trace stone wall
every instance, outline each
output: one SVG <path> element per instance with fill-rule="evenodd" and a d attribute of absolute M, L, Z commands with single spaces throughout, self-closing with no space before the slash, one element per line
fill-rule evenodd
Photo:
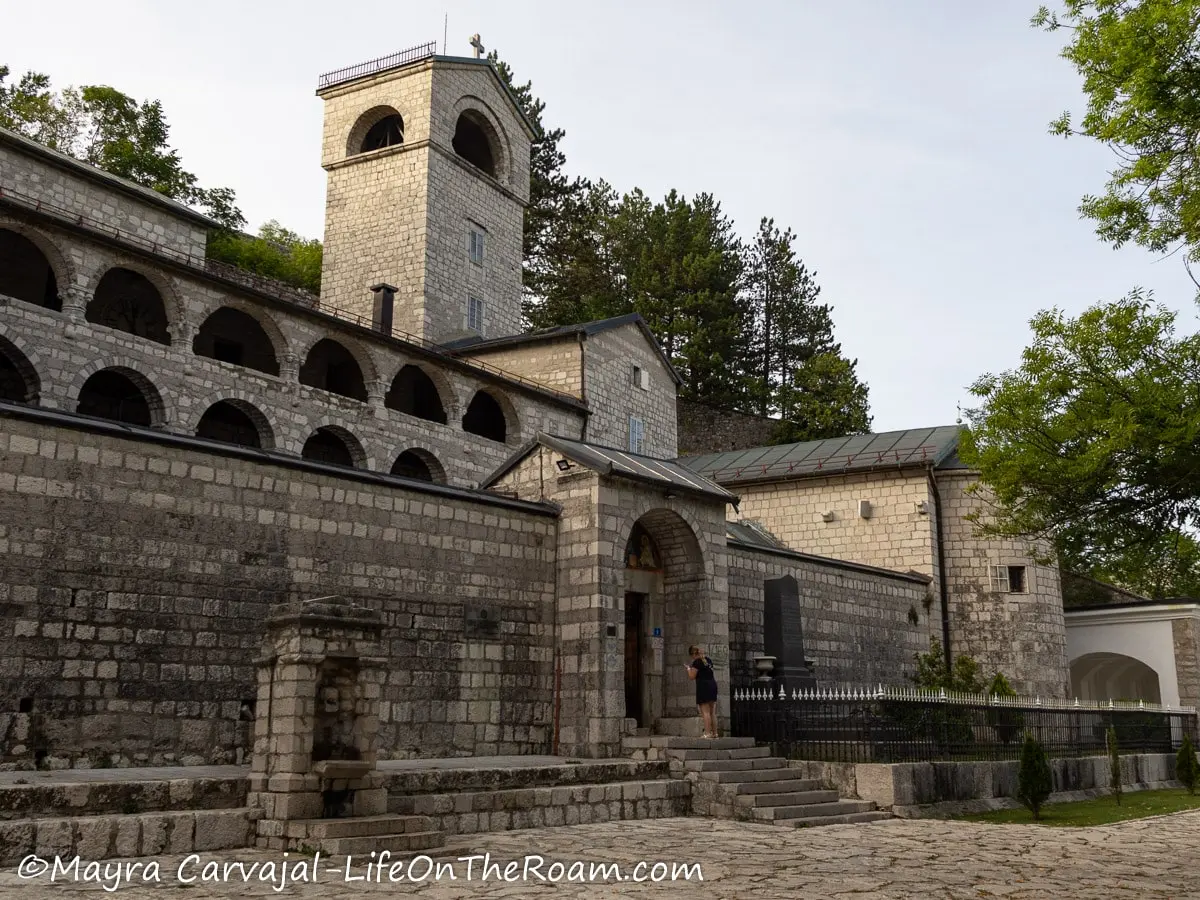
<path fill-rule="evenodd" d="M 704 404 L 680 399 L 678 403 L 678 452 L 680 456 L 687 456 L 754 448 L 769 445 L 780 422 L 775 419 L 722 409 Z"/>
<path fill-rule="evenodd" d="M 763 621 L 764 581 L 790 575 L 799 582 L 806 657 L 814 663 L 813 673 L 820 687 L 844 686 L 903 685 L 914 668 L 914 655 L 927 649 L 926 620 L 939 614 L 928 582 L 921 578 L 836 561 L 783 552 L 772 552 L 731 543 L 729 553 L 730 675 L 741 685 L 754 674 L 752 659 L 764 652 Z"/>
<path fill-rule="evenodd" d="M 584 415 L 580 403 L 544 393 L 477 370 L 468 363 L 421 350 L 289 302 L 272 302 L 187 269 L 166 266 L 161 261 L 38 221 L 0 216 L 0 226 L 35 237 L 53 266 L 64 302 L 62 313 L 0 295 L 0 354 L 6 343 L 29 362 L 40 383 L 40 405 L 73 411 L 85 379 L 106 366 L 134 373 L 157 398 L 154 402 L 162 429 L 193 435 L 204 411 L 220 400 L 231 400 L 256 421 L 264 447 L 298 455 L 308 437 L 320 427 L 336 428 L 359 448 L 359 465 L 387 473 L 400 452 L 416 450 L 435 458 L 448 483 L 473 486 L 493 471 L 522 443 L 539 430 L 578 438 Z M 103 274 L 116 265 L 147 275 L 163 299 L 172 343 L 165 345 L 86 321 L 86 307 Z M 263 328 L 279 366 L 279 376 L 194 354 L 193 339 L 209 315 L 223 307 L 248 314 Z M 366 386 L 367 402 L 299 384 L 299 371 L 310 349 L 323 339 L 332 339 L 347 349 L 359 365 Z M 446 413 L 446 425 L 419 418 L 388 407 L 385 398 L 396 374 L 409 363 L 422 369 L 432 379 Z M 510 414 L 508 441 L 502 444 L 464 431 L 460 421 L 475 392 L 488 389 Z"/>
<path fill-rule="evenodd" d="M 988 676 L 997 671 L 1003 672 L 1020 695 L 1062 698 L 1070 695 L 1065 623 L 1058 566 L 1039 564 L 1038 557 L 1048 553 L 1048 548 L 1022 540 L 981 536 L 968 515 L 985 513 L 989 502 L 985 487 L 968 490 L 979 483 L 977 476 L 966 469 L 938 471 L 937 478 L 944 516 L 943 539 L 949 595 L 952 651 L 974 657 Z M 1025 592 L 999 592 L 991 577 L 994 566 L 1023 567 L 1026 579 Z"/>
<path fill-rule="evenodd" d="M 473 353 L 469 348 L 463 352 L 464 356 L 522 376 L 554 390 L 584 399 L 583 375 L 584 371 L 583 352 L 578 336 L 573 333 L 560 340 L 542 340 L 481 350 Z"/>
<path fill-rule="evenodd" d="M 339 593 L 381 611 L 386 627 L 383 638 L 390 661 L 381 710 L 381 758 L 548 751 L 552 718 L 553 626 L 556 523 L 551 510 L 448 489 L 400 484 L 366 473 L 346 473 L 302 461 L 264 464 L 248 452 L 215 453 L 187 439 L 8 407 L 0 431 L 0 762 L 7 765 L 109 765 L 233 762 L 245 754 L 264 616 L 271 604 Z M 500 624 L 494 633 L 465 633 L 464 604 L 486 605 Z"/>
<path fill-rule="evenodd" d="M 741 498 L 739 509 L 742 518 L 758 521 L 793 550 L 855 562 L 900 572 L 912 570 L 936 578 L 936 517 L 926 474 L 921 471 L 872 473 L 797 479 L 760 484 L 739 484 L 732 487 Z M 858 506 L 863 499 L 871 504 L 869 519 L 861 517 Z M 830 522 L 823 519 L 826 513 L 833 514 Z"/>
<path fill-rule="evenodd" d="M 152 190 L 135 185 L 11 134 L 0 133 L 0 170 L 5 188 L 33 198 L 75 219 L 82 217 L 110 230 L 117 230 L 144 244 L 164 248 L 172 253 L 204 259 L 208 224 L 204 217 Z M 72 283 L 59 280 L 60 290 Z"/>
<path fill-rule="evenodd" d="M 649 344 L 644 334 L 635 323 L 589 335 L 586 346 L 585 392 L 592 413 L 587 424 L 587 440 L 621 449 L 629 449 L 630 417 L 638 417 L 644 424 L 644 455 L 671 460 L 678 456 L 677 439 L 676 383 L 655 348 Z M 649 374 L 649 389 L 644 389 L 633 384 L 633 366 Z"/>

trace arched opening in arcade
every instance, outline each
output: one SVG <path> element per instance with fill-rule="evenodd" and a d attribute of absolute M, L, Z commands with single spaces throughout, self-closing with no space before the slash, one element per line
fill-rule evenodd
<path fill-rule="evenodd" d="M 333 339 L 325 338 L 313 346 L 299 372 L 299 379 L 301 384 L 351 398 L 363 402 L 368 401 L 363 372 L 358 362 L 348 349 Z"/>
<path fill-rule="evenodd" d="M 419 418 L 441 424 L 446 424 L 447 419 L 446 412 L 437 388 L 432 379 L 427 373 L 417 366 L 410 364 L 402 367 L 396 376 L 385 398 L 385 407 Z"/>
<path fill-rule="evenodd" d="M 193 343 L 193 351 L 196 355 L 278 376 L 280 370 L 275 348 L 272 341 L 259 321 L 244 311 L 228 307 L 222 307 L 208 316 L 198 331 Z"/>
<path fill-rule="evenodd" d="M 52 268 L 44 252 L 29 238 L 13 230 L 0 228 L 0 294 L 55 311 L 61 311 L 62 304 L 58 294 L 58 285 Z"/>
<path fill-rule="evenodd" d="M 221 400 L 209 407 L 202 416 L 197 427 L 197 437 L 255 449 L 270 449 L 273 445 L 273 436 L 269 425 L 261 412 L 249 404 L 239 400 Z"/>
<path fill-rule="evenodd" d="M 37 405 L 40 395 L 40 380 L 37 372 L 28 359 L 16 345 L 0 335 L 0 400 L 20 404 Z"/>
<path fill-rule="evenodd" d="M 115 266 L 107 271 L 100 281 L 86 311 L 86 321 L 169 346 L 170 340 L 165 303 L 157 287 L 141 273 Z"/>
<path fill-rule="evenodd" d="M 392 466 L 391 474 L 432 483 L 445 483 L 446 479 L 444 469 L 435 457 L 427 451 L 420 449 L 414 448 L 400 453 Z"/>
<path fill-rule="evenodd" d="M 306 442 L 301 453 L 302 458 L 334 465 L 361 468 L 365 463 L 363 450 L 358 441 L 345 429 L 332 426 L 323 426 L 313 433 Z"/>
<path fill-rule="evenodd" d="M 504 409 L 498 399 L 485 390 L 480 390 L 474 395 L 463 417 L 462 426 L 464 431 L 501 443 L 506 442 L 509 429 Z"/>
<path fill-rule="evenodd" d="M 90 376 L 80 390 L 76 411 L 81 414 L 139 426 L 150 426 L 159 424 L 162 418 L 163 404 L 157 390 L 145 377 L 129 369 L 115 367 L 103 369 Z"/>

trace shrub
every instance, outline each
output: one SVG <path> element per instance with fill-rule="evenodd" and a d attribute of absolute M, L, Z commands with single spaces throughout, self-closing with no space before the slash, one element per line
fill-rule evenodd
<path fill-rule="evenodd" d="M 1176 777 L 1188 790 L 1190 794 L 1195 794 L 1198 780 L 1200 780 L 1200 765 L 1197 761 L 1196 754 L 1190 735 L 1185 735 L 1183 743 L 1178 752 L 1176 762 Z"/>
<path fill-rule="evenodd" d="M 988 709 L 987 716 L 988 725 L 994 729 L 1000 742 L 1006 745 L 1013 741 L 1021 732 L 1024 726 L 1024 718 L 1022 713 L 1013 709 Z M 1016 692 L 1003 674 L 997 672 L 988 686 L 988 695 L 995 697 L 1017 697 Z"/>
<path fill-rule="evenodd" d="M 1017 798 L 1032 814 L 1035 821 L 1039 821 L 1041 808 L 1052 792 L 1052 776 L 1048 760 L 1044 748 L 1033 736 L 1027 732 L 1019 761 Z"/>
<path fill-rule="evenodd" d="M 1110 725 L 1106 734 L 1106 741 L 1108 753 L 1110 770 L 1110 789 L 1118 804 L 1121 805 L 1122 787 L 1121 767 L 1118 743 L 1115 727 Z"/>

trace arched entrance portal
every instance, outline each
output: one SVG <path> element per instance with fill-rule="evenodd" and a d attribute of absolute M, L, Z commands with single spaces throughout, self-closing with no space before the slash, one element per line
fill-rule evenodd
<path fill-rule="evenodd" d="M 1084 655 L 1069 663 L 1073 694 L 1077 697 L 1087 701 L 1124 700 L 1140 700 L 1160 704 L 1162 700 L 1159 677 L 1156 671 L 1140 660 L 1117 653 L 1098 652 Z"/>
<path fill-rule="evenodd" d="M 623 643 L 625 718 L 637 720 L 637 726 L 659 733 L 675 733 L 665 719 L 696 719 L 695 690 L 684 669 L 690 659 L 686 650 L 692 642 L 704 646 L 709 627 L 703 611 L 707 608 L 705 567 L 700 545 L 690 526 L 677 512 L 658 508 L 641 516 L 632 526 L 624 547 L 624 639 Z"/>

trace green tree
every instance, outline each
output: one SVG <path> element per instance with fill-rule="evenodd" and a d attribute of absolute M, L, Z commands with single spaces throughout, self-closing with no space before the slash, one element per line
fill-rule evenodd
<path fill-rule="evenodd" d="M 1008 708 L 989 708 L 987 716 L 988 724 L 995 730 L 998 738 L 1003 744 L 1007 745 L 1020 734 L 1024 726 L 1024 717 L 1021 712 Z M 997 671 L 987 687 L 987 694 L 994 698 L 1013 698 L 1018 695 L 1005 676 Z"/>
<path fill-rule="evenodd" d="M 178 152 L 168 147 L 169 127 L 159 101 L 139 102 L 112 87 L 102 86 L 69 87 L 55 94 L 47 75 L 30 72 L 8 88 L 3 85 L 10 69 L 0 65 L 0 124 L 54 149 L 64 152 L 110 173 L 152 189 L 180 202 L 198 207 L 224 227 L 240 228 L 246 221 L 234 203 L 234 193 L 226 188 L 207 189 L 199 187 L 197 177 L 183 168 Z"/>
<path fill-rule="evenodd" d="M 870 426 L 866 386 L 860 383 L 854 371 L 857 362 L 845 359 L 834 339 L 830 306 L 818 302 L 821 288 L 796 253 L 794 232 L 780 229 L 771 218 L 762 218 L 755 239 L 745 248 L 745 300 L 754 335 L 747 355 L 750 401 L 759 415 L 778 415 L 782 421 L 773 439 L 777 444 L 866 432 Z"/>
<path fill-rule="evenodd" d="M 1122 789 L 1122 780 L 1120 754 L 1115 727 L 1110 725 L 1106 733 L 1106 740 L 1110 772 L 1110 790 L 1117 802 L 1118 806 L 1121 805 Z"/>
<path fill-rule="evenodd" d="M 1196 753 L 1190 734 L 1185 734 L 1182 744 L 1177 754 L 1176 763 L 1176 777 L 1187 789 L 1190 794 L 1195 794 L 1197 784 L 1200 779 L 1200 764 L 1197 760 Z"/>
<path fill-rule="evenodd" d="M 1066 0 L 1060 12 L 1042 7 L 1032 19 L 1032 25 L 1052 31 L 1067 29 L 1072 37 L 1062 53 L 1082 77 L 1088 107 L 1077 125 L 1068 112 L 1050 126 L 1054 134 L 1088 136 L 1112 148 L 1118 161 L 1102 196 L 1085 196 L 1079 211 L 1096 222 L 1099 237 L 1118 246 L 1131 241 L 1158 253 L 1183 248 L 1187 262 L 1200 260 L 1200 139 L 1200 0 Z"/>
<path fill-rule="evenodd" d="M 1175 315 L 1137 291 L 1122 300 L 1090 309 L 1074 320 L 1056 310 L 1040 313 L 1032 322 L 1034 336 L 1017 370 L 981 377 L 970 390 L 983 404 L 966 414 L 970 425 L 959 447 L 963 461 L 979 469 L 996 502 L 980 525 L 989 534 L 1046 537 L 1065 568 L 1084 574 L 1119 576 L 1122 587 L 1159 597 L 1196 586 L 1198 555 L 1193 538 L 1200 495 L 1200 336 L 1175 336 Z"/>
<path fill-rule="evenodd" d="M 564 242 L 559 232 L 579 227 L 571 216 L 587 208 L 578 204 L 590 186 L 582 179 L 569 177 L 565 172 L 566 157 L 560 146 L 565 134 L 562 128 L 548 128 L 543 120 L 545 103 L 533 94 L 531 81 L 518 84 L 510 66 L 493 51 L 488 54 L 488 60 L 494 64 L 503 81 L 508 85 L 536 132 L 530 150 L 530 201 L 524 212 L 523 243 L 523 281 L 528 299 L 536 303 L 552 286 L 555 267 L 566 262 L 560 255 Z M 572 249 L 580 249 L 571 241 Z"/>
<path fill-rule="evenodd" d="M 978 663 L 969 655 L 961 655 L 955 658 L 951 666 L 947 667 L 947 656 L 940 642 L 931 638 L 929 652 L 915 655 L 916 673 L 909 678 L 917 688 L 934 691 L 939 690 L 976 694 L 983 693 L 987 683 L 981 673 Z"/>
<path fill-rule="evenodd" d="M 1018 776 L 1017 799 L 1030 810 L 1035 821 L 1040 820 L 1041 808 L 1052 792 L 1053 786 L 1052 774 L 1044 748 L 1032 735 L 1027 733 L 1023 744 L 1018 767 Z"/>
<path fill-rule="evenodd" d="M 241 269 L 284 282 L 319 295 L 321 278 L 322 244 L 319 240 L 303 238 L 272 220 L 261 226 L 257 237 L 226 230 L 217 230 L 209 234 L 207 253 L 208 258 L 236 266 Z"/>

